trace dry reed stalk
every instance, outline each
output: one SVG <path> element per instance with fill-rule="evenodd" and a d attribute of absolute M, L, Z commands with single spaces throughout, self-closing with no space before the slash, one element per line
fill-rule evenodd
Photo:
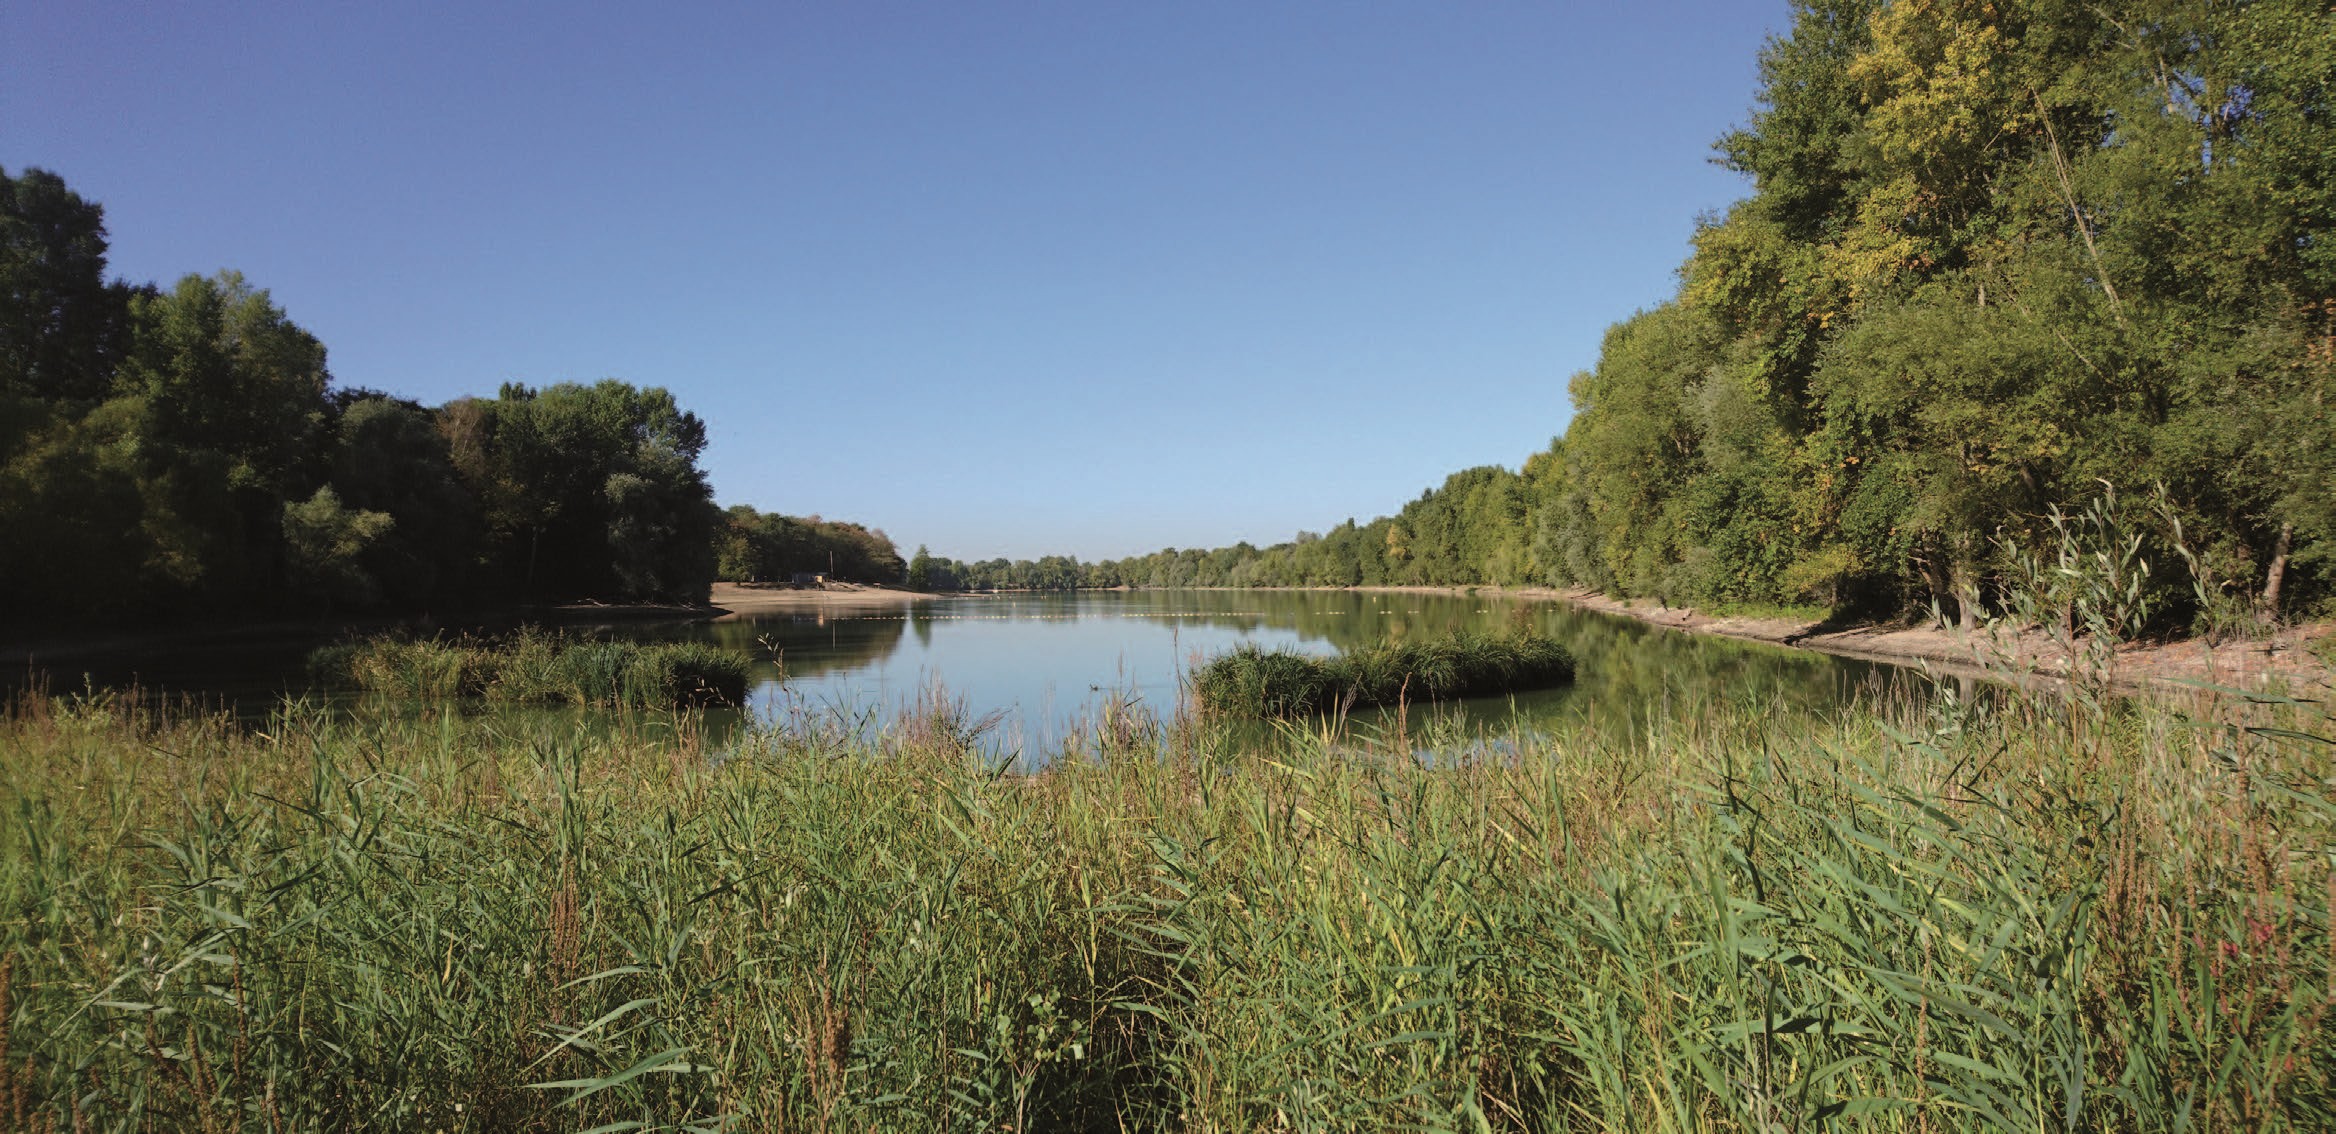
<path fill-rule="evenodd" d="M 2336 865 L 2332 865 L 2328 872 L 2326 883 L 2326 904 L 2324 908 L 2324 940 L 2328 952 L 2326 978 L 2328 1003 L 2336 1004 Z"/>
<path fill-rule="evenodd" d="M 194 1103 L 204 1134 L 210 1134 L 214 1130 L 212 1101 L 216 1090 L 215 1078 L 198 1042 L 193 1023 L 190 1019 L 186 1034 L 186 1045 L 193 1068 L 192 1082 L 195 1095 Z"/>
<path fill-rule="evenodd" d="M 243 976 L 243 958 L 239 955 L 234 958 L 233 987 L 237 1017 L 237 1033 L 232 1052 L 232 1067 L 236 1091 L 240 1100 L 246 1088 L 246 1061 L 249 1043 L 249 1020 Z"/>
<path fill-rule="evenodd" d="M 802 1044 L 805 1078 L 820 1112 L 822 1129 L 833 1129 L 835 1112 L 844 1098 L 853 1037 L 848 998 L 836 997 L 827 958 L 822 956 L 815 971 L 812 993 L 799 996 L 795 1005 L 796 1028 Z"/>
<path fill-rule="evenodd" d="M 547 919 L 546 976 L 561 1008 L 567 998 L 567 985 L 582 973 L 582 946 L 583 924 L 580 894 L 574 878 L 572 860 L 563 858 L 559 866 L 558 887 L 554 894 Z"/>
<path fill-rule="evenodd" d="M 28 1084 L 19 1082 L 11 1056 L 13 1008 L 13 978 L 17 954 L 12 950 L 0 957 L 0 1102 L 11 1119 L 11 1130 L 26 1130 L 26 1112 Z M 30 1060 L 27 1064 L 29 1078 Z"/>

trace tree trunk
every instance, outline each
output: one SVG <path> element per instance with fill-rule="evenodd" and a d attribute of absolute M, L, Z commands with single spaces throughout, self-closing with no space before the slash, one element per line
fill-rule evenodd
<path fill-rule="evenodd" d="M 1967 634 L 1978 629 L 1980 609 L 1979 589 L 1970 563 L 1964 561 L 1959 554 L 1952 566 L 1951 582 L 1959 613 L 1958 622 L 1960 630 Z"/>
<path fill-rule="evenodd" d="M 1911 563 L 1929 596 L 1932 609 L 1943 627 L 1947 593 L 1939 566 L 1939 557 L 1930 541 L 1926 539 L 1915 546 Z"/>
<path fill-rule="evenodd" d="M 2258 613 L 2266 622 L 2275 619 L 2278 615 L 2285 570 L 2291 549 L 2293 530 L 2293 523 L 2283 523 L 2268 568 L 2265 586 L 2258 602 Z"/>

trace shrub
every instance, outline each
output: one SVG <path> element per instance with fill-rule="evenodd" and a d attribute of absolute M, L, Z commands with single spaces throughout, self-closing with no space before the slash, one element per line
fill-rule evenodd
<path fill-rule="evenodd" d="M 368 692 L 408 700 L 482 699 L 512 704 L 561 704 L 641 708 L 744 703 L 750 659 L 743 653 L 701 643 L 642 644 L 617 640 L 573 639 L 530 629 L 501 640 L 464 638 L 453 641 L 384 637 L 323 647 L 308 656 L 309 673 L 319 680 L 349 683 Z"/>
<path fill-rule="evenodd" d="M 1386 643 L 1354 650 L 1338 657 L 1320 658 L 1246 645 L 1199 666 L 1191 679 L 1194 696 L 1204 712 L 1257 717 L 1291 717 L 1351 707 L 1492 695 L 1569 683 L 1576 667 L 1570 652 L 1553 640 L 1530 633 L 1490 635 L 1465 632 L 1421 643 Z"/>

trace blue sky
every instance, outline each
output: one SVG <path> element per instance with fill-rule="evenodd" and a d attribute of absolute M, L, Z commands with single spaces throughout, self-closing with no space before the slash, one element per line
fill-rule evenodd
<path fill-rule="evenodd" d="M 1785 4 L 879 3 L 655 5 L 26 4 L 13 7 L 0 43 L 0 168 L 46 167 L 107 207 L 114 272 L 137 281 L 238 268 L 327 343 L 336 380 L 436 402 L 500 385 L 609 377 L 667 387 L 710 423 L 707 466 L 721 503 L 855 519 L 961 559 L 1068 552 L 1088 558 L 1288 536 L 1389 512 L 1463 466 L 1520 463 L 1566 426 L 1568 375 L 1593 364 L 1604 327 L 1670 295 L 1696 218 L 1745 194 L 1742 178 L 1709 164 L 1711 142 L 1750 111 L 1760 44 L 1787 24 Z"/>

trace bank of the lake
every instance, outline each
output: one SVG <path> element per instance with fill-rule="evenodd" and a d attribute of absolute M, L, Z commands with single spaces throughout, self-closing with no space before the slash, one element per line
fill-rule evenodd
<path fill-rule="evenodd" d="M 1924 623 L 1832 621 L 1717 613 L 1645 599 L 1624 599 L 1585 589 L 1475 586 L 1392 586 L 1344 588 L 1280 588 L 1291 590 L 1326 589 L 1370 593 L 1476 596 L 1562 603 L 1675 631 L 1757 642 L 1894 665 L 1926 665 L 1952 672 L 1987 672 L 2000 676 L 2022 670 L 2051 678 L 2065 673 L 2066 658 L 2048 636 L 2033 632 L 1987 639 Z M 2211 643 L 2199 636 L 2125 642 L 2116 647 L 2116 680 L 2126 686 L 2212 684 L 2252 689 L 2277 682 L 2304 689 L 2336 686 L 2336 663 L 2315 654 L 2312 646 L 2336 636 L 2336 619 L 2283 627 L 2263 639 Z"/>
<path fill-rule="evenodd" d="M 895 609 L 934 598 L 934 594 L 892 587 L 842 582 L 800 585 L 715 582 L 705 613 L 718 618 L 740 618 L 772 613 L 875 610 Z"/>

